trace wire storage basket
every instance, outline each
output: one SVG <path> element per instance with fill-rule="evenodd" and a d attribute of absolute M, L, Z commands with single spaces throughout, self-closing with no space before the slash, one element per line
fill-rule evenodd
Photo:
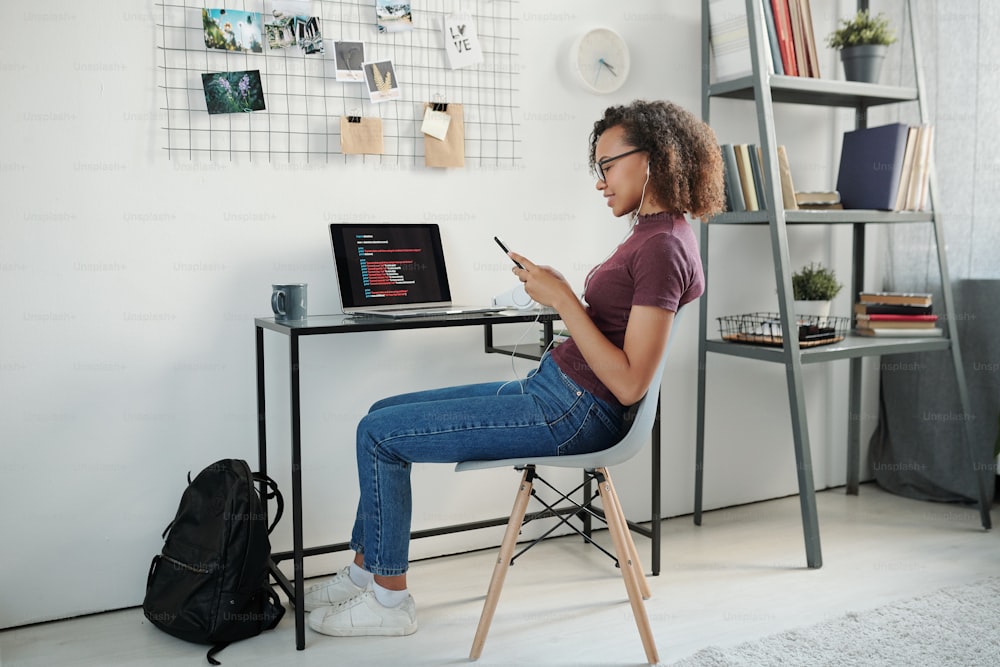
<path fill-rule="evenodd" d="M 757 312 L 744 314 L 724 316 L 718 318 L 720 334 L 724 341 L 778 347 L 783 347 L 783 338 L 780 316 L 778 312 Z M 796 337 L 800 347 L 805 348 L 834 343 L 844 340 L 850 328 L 850 318 L 833 316 L 798 315 Z"/>

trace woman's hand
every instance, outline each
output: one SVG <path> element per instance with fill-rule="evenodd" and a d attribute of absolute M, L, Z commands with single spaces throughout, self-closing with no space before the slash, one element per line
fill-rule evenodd
<path fill-rule="evenodd" d="M 568 303 L 567 299 L 578 301 L 570 285 L 561 273 L 549 266 L 537 265 L 520 255 L 510 251 L 511 258 L 521 264 L 524 268 L 513 267 L 512 271 L 524 285 L 526 293 L 535 301 L 545 306 L 552 307 L 558 310 Z"/>

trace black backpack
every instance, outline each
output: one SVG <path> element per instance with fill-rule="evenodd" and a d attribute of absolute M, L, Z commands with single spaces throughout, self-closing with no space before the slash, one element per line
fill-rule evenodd
<path fill-rule="evenodd" d="M 150 622 L 167 633 L 188 641 L 213 645 L 206 656 L 210 664 L 219 665 L 213 656 L 231 642 L 254 636 L 277 625 L 285 611 L 267 576 L 271 550 L 268 536 L 283 513 L 283 500 L 274 481 L 265 475 L 252 473 L 245 460 L 223 459 L 207 467 L 191 482 L 190 474 L 175 517 L 163 532 L 165 542 L 161 553 L 153 558 L 148 575 L 143 610 Z M 269 527 L 264 512 L 266 501 L 272 498 L 277 500 L 277 512 Z M 266 487 L 261 498 L 258 483 Z"/>

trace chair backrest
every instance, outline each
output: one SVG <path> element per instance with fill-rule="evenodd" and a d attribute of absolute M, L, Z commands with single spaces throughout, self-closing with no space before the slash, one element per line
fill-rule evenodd
<path fill-rule="evenodd" d="M 540 457 L 527 457 L 487 461 L 471 461 L 461 462 L 456 465 L 456 471 L 513 466 L 517 467 L 532 464 L 558 467 L 592 469 L 619 464 L 631 458 L 641 450 L 652 430 L 658 407 L 662 380 L 669 351 L 676 334 L 676 328 L 680 313 L 678 311 L 674 318 L 667 343 L 645 396 L 639 402 L 632 422 L 628 431 L 618 443 L 606 449 L 586 454 Z"/>

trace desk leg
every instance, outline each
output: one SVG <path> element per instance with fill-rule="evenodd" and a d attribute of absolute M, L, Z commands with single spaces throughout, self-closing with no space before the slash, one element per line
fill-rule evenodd
<path fill-rule="evenodd" d="M 265 387 L 263 328 L 256 326 L 255 331 L 257 411 L 258 431 L 258 471 L 265 475 L 267 474 L 266 422 Z M 266 500 L 263 504 L 263 512 L 267 523 L 268 511 Z M 260 488 L 262 496 L 266 491 L 266 485 L 261 481 Z"/>
<path fill-rule="evenodd" d="M 293 561 L 294 601 L 296 648 L 302 651 L 305 647 L 304 586 L 303 567 L 303 532 L 301 476 L 301 443 L 299 367 L 299 343 L 298 336 L 292 333 L 289 340 L 290 358 L 291 439 L 292 516 L 293 526 Z"/>

